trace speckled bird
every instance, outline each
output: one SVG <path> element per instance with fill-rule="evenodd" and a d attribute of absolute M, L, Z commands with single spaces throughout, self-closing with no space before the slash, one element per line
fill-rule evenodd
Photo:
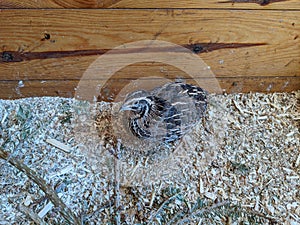
<path fill-rule="evenodd" d="M 156 88 L 150 91 L 140 90 L 128 94 L 120 109 L 120 113 L 126 113 L 125 118 L 127 121 L 129 131 L 136 137 L 143 140 L 152 140 L 162 142 L 169 144 L 178 140 L 185 134 L 190 131 L 193 126 L 197 124 L 204 115 L 207 107 L 207 92 L 201 88 L 196 86 L 180 82 L 172 82 Z"/>

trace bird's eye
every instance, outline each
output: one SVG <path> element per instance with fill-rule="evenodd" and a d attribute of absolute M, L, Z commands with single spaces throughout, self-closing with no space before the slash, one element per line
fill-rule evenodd
<path fill-rule="evenodd" d="M 136 104 L 132 105 L 131 109 L 134 111 L 138 110 L 140 108 L 138 104 L 134 103 Z"/>
<path fill-rule="evenodd" d="M 138 102 L 137 103 L 137 104 L 142 105 L 147 105 L 149 103 L 145 100 L 143 99 Z"/>

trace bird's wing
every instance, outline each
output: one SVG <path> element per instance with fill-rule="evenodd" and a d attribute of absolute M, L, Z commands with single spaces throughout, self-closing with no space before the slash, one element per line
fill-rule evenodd
<path fill-rule="evenodd" d="M 150 92 L 160 98 L 168 99 L 168 101 L 177 111 L 180 115 L 179 117 L 181 123 L 180 125 L 181 131 L 183 134 L 190 130 L 190 128 L 194 126 L 200 119 L 204 114 L 206 110 L 207 103 L 206 96 L 207 93 L 201 88 L 193 85 L 187 84 L 180 82 L 176 82 L 174 83 L 168 83 L 161 87 L 153 89 L 154 90 Z"/>

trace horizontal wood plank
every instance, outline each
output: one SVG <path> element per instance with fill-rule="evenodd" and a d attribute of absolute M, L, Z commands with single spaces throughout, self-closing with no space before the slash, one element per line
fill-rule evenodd
<path fill-rule="evenodd" d="M 0 46 L 2 50 L 0 62 L 0 80 L 19 79 L 78 79 L 91 63 L 105 51 L 129 42 L 144 40 L 161 40 L 188 47 L 196 52 L 211 68 L 217 77 L 254 76 L 300 76 L 300 30 L 299 26 L 300 16 L 299 12 L 263 11 L 252 11 L 196 10 L 174 10 L 170 12 L 166 10 L 116 10 L 93 11 L 85 10 L 70 10 L 62 12 L 58 10 L 28 10 L 24 11 L 16 10 L 9 10 L 0 12 Z"/>
<path fill-rule="evenodd" d="M 62 85 L 79 80 L 91 63 L 109 50 L 125 43 L 144 40 L 159 40 L 173 43 L 188 48 L 204 60 L 218 79 L 239 79 L 240 83 L 245 78 L 245 84 L 241 89 L 226 86 L 225 90 L 250 91 L 266 91 L 262 88 L 257 88 L 254 84 L 248 85 L 252 78 L 267 77 L 283 82 L 274 86 L 268 91 L 286 91 L 298 89 L 300 84 L 296 82 L 300 75 L 300 45 L 299 30 L 300 16 L 299 11 L 223 10 L 198 10 L 194 9 L 180 10 L 67 10 L 62 10 L 4 10 L 0 12 L 0 81 L 5 83 L 22 81 L 27 82 L 36 82 L 36 90 L 40 90 L 38 83 L 56 82 L 57 85 L 60 79 Z M 162 74 L 166 76 L 179 75 L 183 72 L 171 66 L 155 63 L 139 63 L 125 68 L 118 73 L 121 79 L 134 79 L 142 75 Z M 282 88 L 286 83 L 285 78 L 293 80 L 293 85 L 288 82 L 287 88 Z M 51 88 L 46 88 L 48 93 L 53 93 Z M 7 97 L 17 95 L 7 92 Z M 32 88 L 32 96 L 37 94 Z M 64 91 L 58 93 L 68 93 L 72 91 Z"/>
<path fill-rule="evenodd" d="M 139 8 L 210 8 L 214 8 L 251 9 L 279 9 L 283 10 L 292 9 L 300 9 L 300 2 L 297 0 L 191 0 L 179 1 L 161 0 L 157 1 L 149 0 L 87 0 L 38 0 L 34 1 L 30 0 L 2 0 L 0 3 L 0 8 L 69 8 L 99 8 L 132 8 L 130 9 Z"/>
<path fill-rule="evenodd" d="M 0 81 L 0 99 L 12 99 L 28 97 L 56 96 L 65 97 L 73 97 L 79 80 L 55 80 L 41 81 L 37 80 L 33 81 L 25 81 L 21 83 L 17 81 Z M 249 78 L 221 78 L 217 80 L 225 93 L 256 92 L 278 92 L 289 92 L 300 89 L 300 79 L 293 77 L 282 77 L 278 78 L 270 77 L 253 77 Z M 106 86 L 101 92 L 101 94 L 98 99 L 108 101 L 113 101 L 115 95 L 121 90 L 125 83 L 130 81 L 117 79 L 110 83 L 113 87 Z M 185 80 L 189 83 L 193 83 L 193 80 Z M 109 94 L 104 90 L 110 90 Z"/>
<path fill-rule="evenodd" d="M 79 57 L 63 59 L 39 60 L 17 63 L 6 63 L 0 64 L 0 80 L 10 81 L 13 80 L 54 80 L 81 79 L 85 72 L 89 67 L 97 58 L 91 56 L 89 57 Z M 210 68 L 215 77 L 219 78 L 230 77 L 260 77 L 258 76 L 267 77 L 267 76 L 274 77 L 281 77 L 292 76 L 300 78 L 299 65 L 291 65 L 295 69 L 278 68 L 279 72 L 273 72 L 277 68 L 268 68 L 268 64 L 264 65 L 257 60 L 257 65 L 262 67 L 261 71 L 249 62 L 246 65 L 242 64 L 244 60 L 233 60 L 230 62 L 219 62 L 217 58 L 215 63 L 211 63 L 214 61 L 204 59 L 204 60 Z M 185 77 L 185 72 L 180 69 L 173 66 L 161 63 L 149 62 L 140 62 L 142 63 L 137 63 L 127 66 L 116 73 L 116 77 L 121 78 L 136 79 L 140 77 L 153 76 L 155 75 L 169 77 Z M 206 67 L 204 67 L 203 70 L 199 70 L 198 76 L 196 74 L 195 77 L 203 77 Z M 99 70 L 95 71 L 100 78 L 102 75 L 99 68 Z M 243 66 L 249 66 L 248 70 L 243 70 Z M 114 62 L 111 62 L 111 66 L 114 67 Z M 187 68 L 192 65 L 186 64 Z"/>

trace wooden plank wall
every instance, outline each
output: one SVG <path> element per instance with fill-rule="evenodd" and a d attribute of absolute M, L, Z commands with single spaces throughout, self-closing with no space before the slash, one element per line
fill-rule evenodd
<path fill-rule="evenodd" d="M 150 0 L 87 0 L 39 0 L 35 1 L 25 0 L 0 0 L 0 99 L 10 99 L 33 96 L 59 96 L 72 97 L 75 89 L 84 72 L 95 59 L 107 51 L 125 43 L 143 40 L 159 40 L 171 42 L 188 48 L 198 55 L 208 64 L 218 80 L 222 89 L 229 93 L 234 92 L 288 92 L 300 89 L 300 0 L 191 0 L 174 2 L 167 0 L 154 1 Z M 159 63 L 145 63 L 141 62 L 127 67 L 117 72 L 113 90 L 118 91 L 125 80 L 131 80 L 141 76 L 146 76 L 156 74 L 169 77 L 184 76 L 183 72 L 175 67 Z"/>

